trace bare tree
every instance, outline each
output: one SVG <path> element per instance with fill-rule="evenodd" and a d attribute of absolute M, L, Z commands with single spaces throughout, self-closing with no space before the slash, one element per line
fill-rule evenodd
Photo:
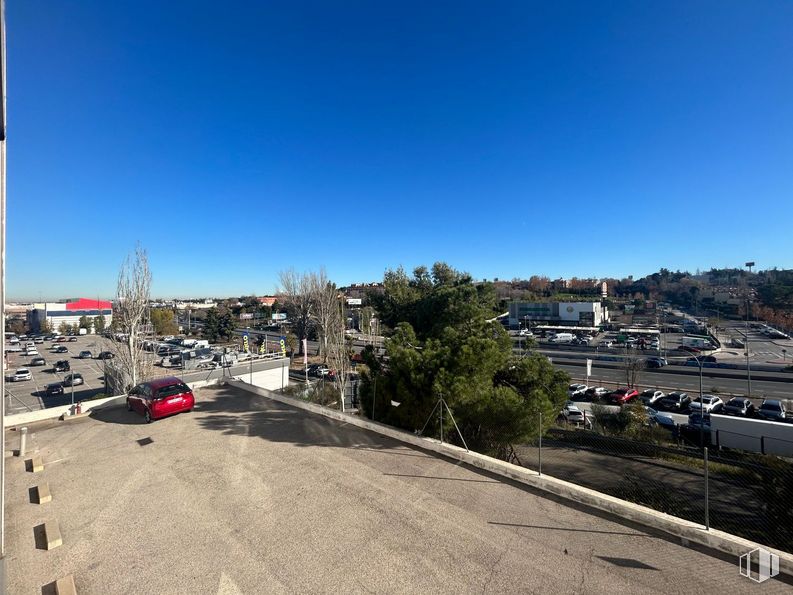
<path fill-rule="evenodd" d="M 314 313 L 314 297 L 312 293 L 312 273 L 306 273 L 299 274 L 293 268 L 279 273 L 280 284 L 279 299 L 290 311 L 290 316 L 293 320 L 292 327 L 297 335 L 299 347 L 299 354 L 303 354 L 303 341 L 307 336 Z"/>
<path fill-rule="evenodd" d="M 330 311 L 324 335 L 327 341 L 326 359 L 334 374 L 335 381 L 339 391 L 340 399 L 340 408 L 343 413 L 345 408 L 344 401 L 349 377 L 351 353 L 351 349 L 346 337 L 346 326 L 344 314 L 344 299 L 337 294 L 334 287 L 335 301 Z"/>
<path fill-rule="evenodd" d="M 644 358 L 637 356 L 635 353 L 629 354 L 626 349 L 626 353 L 623 359 L 623 366 L 626 376 L 626 382 L 628 387 L 634 388 L 638 386 L 640 374 L 646 368 L 646 362 Z"/>
<path fill-rule="evenodd" d="M 310 273 L 308 281 L 314 304 L 314 312 L 319 334 L 320 350 L 327 363 L 329 347 L 329 335 L 335 331 L 338 323 L 339 293 L 335 285 L 328 280 L 324 267 L 317 273 Z"/>
<path fill-rule="evenodd" d="M 139 245 L 135 249 L 134 258 L 128 255 L 119 271 L 113 317 L 118 333 L 122 334 L 122 341 L 115 350 L 117 358 L 115 365 L 124 379 L 124 389 L 128 385 L 134 385 L 151 374 L 151 361 L 144 357 L 141 338 L 141 330 L 147 319 L 150 299 L 151 276 L 146 251 Z"/>

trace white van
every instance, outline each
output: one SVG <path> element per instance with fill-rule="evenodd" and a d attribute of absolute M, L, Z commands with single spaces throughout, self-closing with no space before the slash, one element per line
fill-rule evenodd
<path fill-rule="evenodd" d="M 563 333 L 558 333 L 554 336 L 550 338 L 550 342 L 557 343 L 569 343 L 574 339 L 574 335 L 571 333 L 567 333 L 561 332 Z"/>

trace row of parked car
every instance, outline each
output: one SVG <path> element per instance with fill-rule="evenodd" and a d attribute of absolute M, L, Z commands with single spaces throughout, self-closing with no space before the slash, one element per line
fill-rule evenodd
<path fill-rule="evenodd" d="M 712 413 L 763 419 L 771 421 L 788 421 L 788 413 L 783 402 L 777 399 L 765 399 L 758 408 L 746 397 L 734 397 L 725 402 L 719 396 L 706 394 L 692 399 L 686 392 L 675 391 L 668 393 L 655 389 L 648 389 L 642 392 L 631 388 L 620 388 L 613 391 L 602 387 L 591 387 L 581 384 L 571 384 L 568 390 L 569 399 L 574 402 L 598 402 L 619 406 L 638 400 L 644 405 L 658 411 L 665 411 L 684 414 L 695 413 L 708 415 Z"/>

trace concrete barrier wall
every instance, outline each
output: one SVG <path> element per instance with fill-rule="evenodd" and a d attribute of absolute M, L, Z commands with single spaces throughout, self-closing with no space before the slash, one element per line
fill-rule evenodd
<path fill-rule="evenodd" d="M 275 393 L 238 380 L 231 380 L 228 385 L 301 409 L 378 433 L 415 446 L 443 455 L 573 501 L 578 502 L 686 540 L 696 543 L 733 555 L 737 557 L 760 546 L 779 556 L 779 567 L 782 572 L 793 576 L 793 554 L 784 552 L 717 530 L 706 531 L 703 526 L 601 493 L 581 486 L 545 475 L 540 475 L 534 471 L 429 438 L 419 436 L 385 425 Z"/>
<path fill-rule="evenodd" d="M 11 415 L 5 417 L 5 427 L 18 427 L 27 424 L 48 419 L 56 419 L 65 414 L 67 415 L 72 412 L 73 407 L 70 403 L 69 405 L 54 407 Z M 125 405 L 126 395 L 117 395 L 110 397 L 86 401 L 81 401 L 82 405 L 82 412 L 86 413 L 96 409 L 115 406 Z M 187 382 L 188 386 L 195 390 L 204 386 L 218 384 L 221 379 L 211 379 L 204 381 Z"/>
<path fill-rule="evenodd" d="M 744 450 L 787 457 L 793 457 L 793 424 L 721 415 L 711 415 L 711 442 L 717 446 Z"/>

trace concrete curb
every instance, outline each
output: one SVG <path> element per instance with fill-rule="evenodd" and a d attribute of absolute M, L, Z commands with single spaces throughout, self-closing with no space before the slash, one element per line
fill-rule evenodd
<path fill-rule="evenodd" d="M 417 436 L 389 426 L 345 414 L 313 404 L 274 393 L 239 380 L 228 380 L 228 385 L 307 411 L 359 427 L 446 456 L 575 502 L 581 503 L 680 538 L 732 555 L 737 557 L 753 549 L 761 547 L 779 556 L 779 570 L 785 574 L 793 575 L 793 554 L 774 549 L 725 532 L 712 529 L 707 532 L 703 526 L 598 492 L 593 490 L 496 459 L 429 438 Z"/>

